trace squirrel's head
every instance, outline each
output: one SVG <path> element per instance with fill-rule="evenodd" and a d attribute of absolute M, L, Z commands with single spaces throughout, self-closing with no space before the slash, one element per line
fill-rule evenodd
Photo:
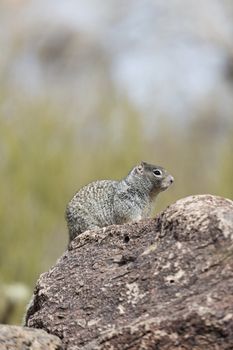
<path fill-rule="evenodd" d="M 138 183 L 138 181 L 150 190 L 151 194 L 157 194 L 162 191 L 166 190 L 174 181 L 174 179 L 163 167 L 146 163 L 142 161 L 141 164 L 137 165 L 132 171 L 133 173 L 132 175 L 136 177 Z"/>

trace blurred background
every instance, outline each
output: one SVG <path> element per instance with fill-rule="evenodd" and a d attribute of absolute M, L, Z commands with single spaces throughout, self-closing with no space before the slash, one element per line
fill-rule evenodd
<path fill-rule="evenodd" d="M 165 166 L 174 176 L 176 181 L 173 187 L 161 195 L 156 208 L 157 212 L 176 200 L 192 194 L 207 193 L 233 198 L 233 3 L 229 0 L 171 0 L 167 2 L 160 0 L 69 0 L 0 0 L 0 237 L 0 322 L 17 323 L 21 321 L 25 304 L 29 299 L 39 275 L 53 265 L 67 247 L 67 232 L 64 216 L 65 206 L 76 190 L 92 180 L 109 178 L 119 179 L 126 175 L 130 168 L 142 160 Z"/>

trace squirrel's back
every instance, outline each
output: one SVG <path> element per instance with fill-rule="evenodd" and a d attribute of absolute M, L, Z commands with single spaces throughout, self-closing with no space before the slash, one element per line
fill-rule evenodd
<path fill-rule="evenodd" d="M 98 227 L 103 227 L 109 225 L 114 224 L 113 215 L 113 200 L 116 189 L 119 182 L 110 180 L 99 180 L 91 183 L 83 187 L 76 193 L 72 199 L 68 204 L 66 210 L 66 219 L 68 224 L 70 236 L 70 240 L 74 238 L 74 236 L 83 232 L 88 229 Z"/>

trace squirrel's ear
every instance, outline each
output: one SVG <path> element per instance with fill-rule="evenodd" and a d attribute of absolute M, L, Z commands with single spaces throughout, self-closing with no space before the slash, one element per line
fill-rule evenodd
<path fill-rule="evenodd" d="M 139 165 L 137 165 L 135 169 L 138 174 L 142 174 L 143 172 L 143 165 L 141 164 Z"/>

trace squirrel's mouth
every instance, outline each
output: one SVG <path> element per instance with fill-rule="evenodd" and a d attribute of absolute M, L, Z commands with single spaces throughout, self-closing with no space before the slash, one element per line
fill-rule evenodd
<path fill-rule="evenodd" d="M 174 177 L 170 175 L 163 181 L 163 183 L 161 185 L 161 190 L 163 191 L 167 189 L 168 187 L 172 185 L 174 181 Z"/>

